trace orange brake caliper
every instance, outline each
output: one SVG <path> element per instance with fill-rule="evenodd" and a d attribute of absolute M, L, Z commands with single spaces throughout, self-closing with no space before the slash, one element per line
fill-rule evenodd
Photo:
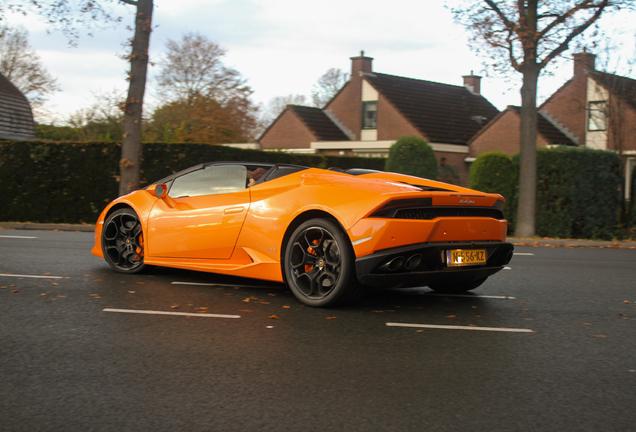
<path fill-rule="evenodd" d="M 311 271 L 314 267 L 314 265 L 305 265 L 305 273 L 307 273 Z M 316 252 L 314 251 L 312 247 L 308 247 L 307 251 L 311 254 L 315 256 L 317 256 Z M 319 241 L 318 240 L 314 240 L 313 243 L 313 245 L 318 245 Z"/>

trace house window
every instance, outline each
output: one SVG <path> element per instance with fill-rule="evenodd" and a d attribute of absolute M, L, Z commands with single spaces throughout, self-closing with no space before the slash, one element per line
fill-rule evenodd
<path fill-rule="evenodd" d="M 377 101 L 372 102 L 363 102 L 363 114 L 362 129 L 377 129 Z"/>
<path fill-rule="evenodd" d="M 593 102 L 589 102 L 589 106 L 588 131 L 606 131 L 606 101 L 595 101 Z"/>

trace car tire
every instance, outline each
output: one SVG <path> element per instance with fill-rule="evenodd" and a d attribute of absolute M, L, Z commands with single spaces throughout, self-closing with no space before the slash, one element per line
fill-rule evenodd
<path fill-rule="evenodd" d="M 109 215 L 104 222 L 101 239 L 102 250 L 106 261 L 115 271 L 122 273 L 135 274 L 143 271 L 147 268 L 144 262 L 144 238 L 142 226 L 139 218 L 135 212 L 129 208 L 124 208 L 116 211 Z"/>
<path fill-rule="evenodd" d="M 487 278 L 480 279 L 468 282 L 462 282 L 450 285 L 437 285 L 429 286 L 431 289 L 438 293 L 446 294 L 461 293 L 469 291 L 477 288 L 485 282 Z"/>
<path fill-rule="evenodd" d="M 337 223 L 327 219 L 318 218 L 306 221 L 296 228 L 291 235 L 286 245 L 284 260 L 284 269 L 286 282 L 296 297 L 304 304 L 315 307 L 330 307 L 353 303 L 362 295 L 363 287 L 358 281 L 355 270 L 355 256 L 350 242 Z"/>

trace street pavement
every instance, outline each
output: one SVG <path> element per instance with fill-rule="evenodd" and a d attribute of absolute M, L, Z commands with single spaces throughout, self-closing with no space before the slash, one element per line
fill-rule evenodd
<path fill-rule="evenodd" d="M 35 431 L 495 431 L 633 431 L 636 424 L 636 283 L 636 250 L 623 248 L 555 247 L 517 246 L 512 263 L 473 292 L 462 296 L 441 296 L 423 288 L 371 292 L 358 306 L 321 310 L 301 305 L 282 284 L 170 269 L 157 269 L 145 275 L 115 274 L 102 259 L 90 255 L 93 239 L 91 232 L 2 230 L 0 238 L 0 432 Z"/>

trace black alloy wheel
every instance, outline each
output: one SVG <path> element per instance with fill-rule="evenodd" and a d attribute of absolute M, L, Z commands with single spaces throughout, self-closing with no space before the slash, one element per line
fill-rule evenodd
<path fill-rule="evenodd" d="M 138 273 L 145 269 L 144 258 L 144 237 L 141 223 L 136 213 L 131 208 L 125 208 L 116 211 L 107 217 L 104 223 L 101 242 L 104 256 L 109 265 L 115 270 L 122 273 Z"/>
<path fill-rule="evenodd" d="M 362 287 L 358 281 L 355 272 L 355 257 L 350 243 L 338 225 L 332 221 L 325 219 L 312 219 L 302 224 L 294 230 L 287 244 L 284 260 L 284 269 L 287 282 L 295 296 L 305 304 L 316 307 L 336 306 L 355 301 L 362 292 Z"/>

